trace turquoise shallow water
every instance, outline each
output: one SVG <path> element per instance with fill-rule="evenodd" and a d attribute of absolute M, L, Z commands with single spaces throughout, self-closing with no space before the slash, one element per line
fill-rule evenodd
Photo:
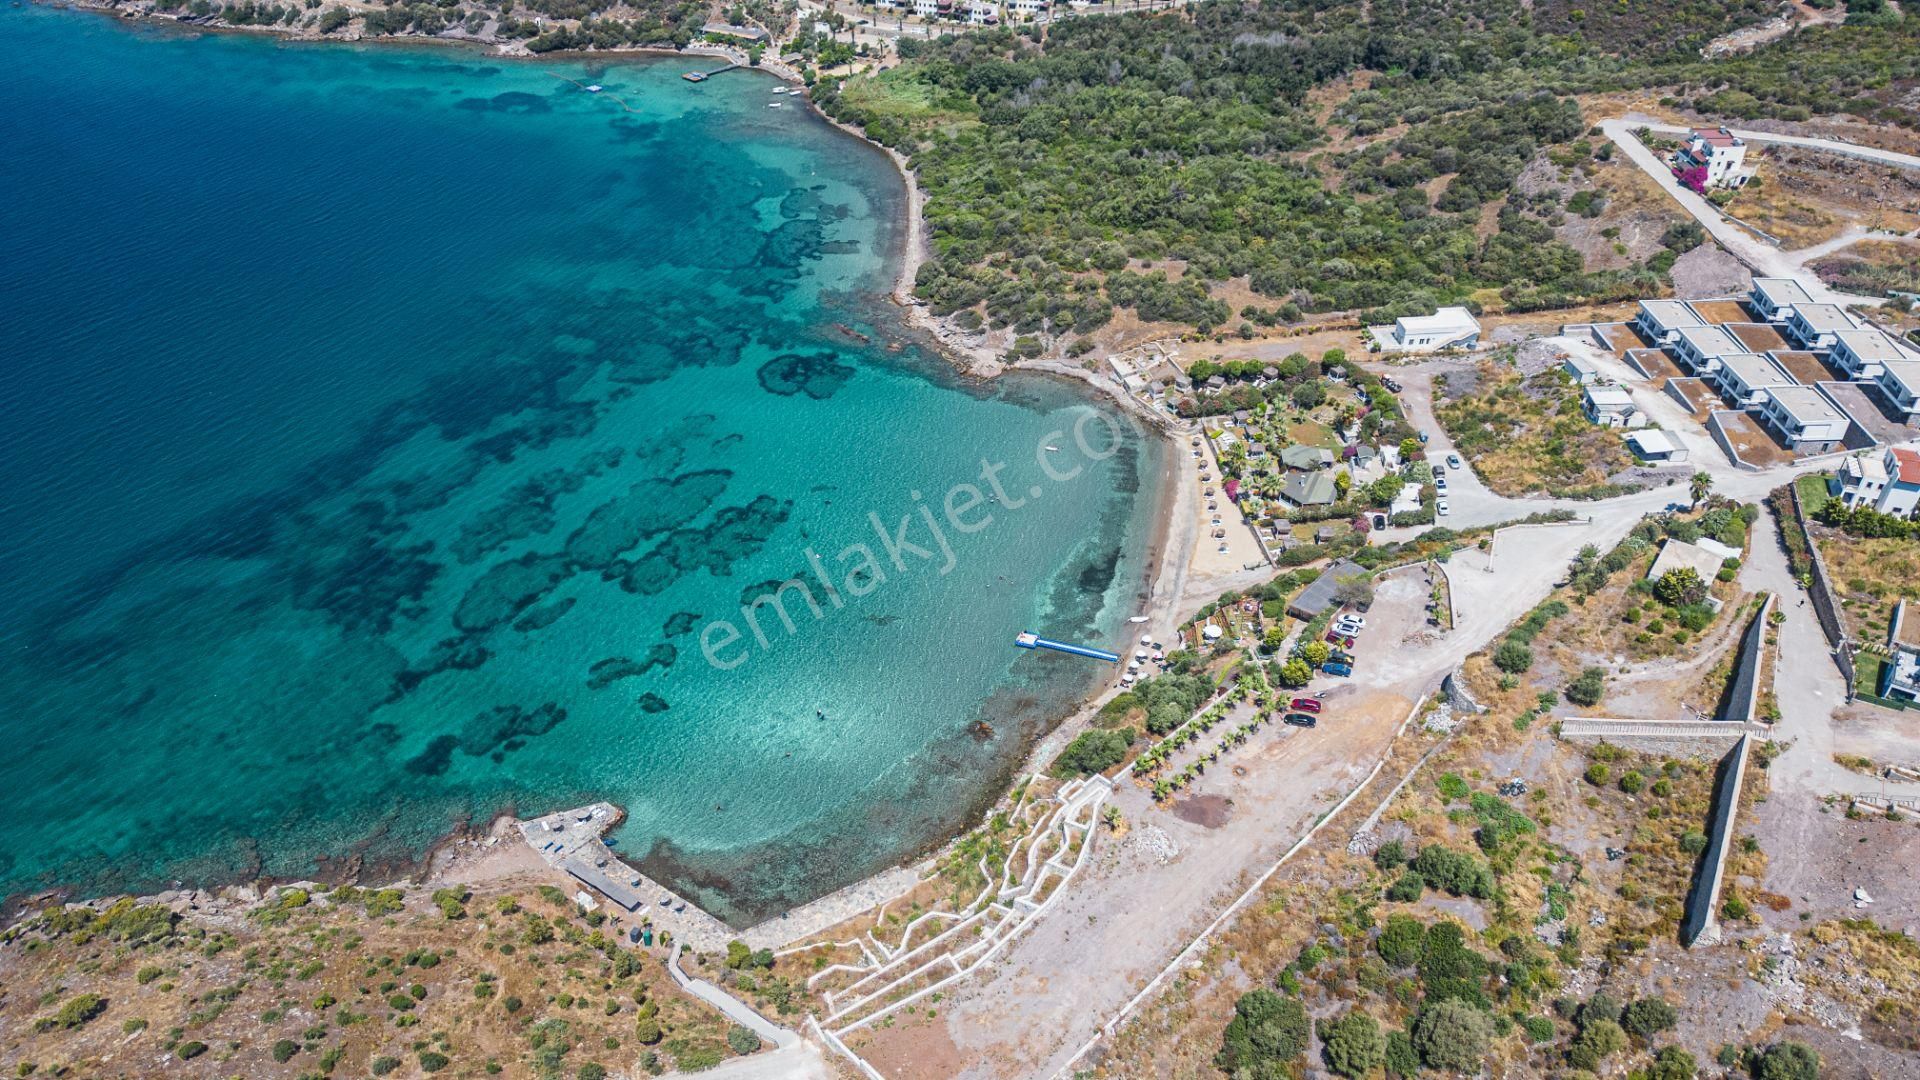
<path fill-rule="evenodd" d="M 767 109 L 774 81 L 752 72 L 687 85 L 684 61 L 508 63 L 450 49 L 366 49 L 145 31 L 71 12 L 0 9 L 10 62 L 0 69 L 0 353 L 7 450 L 0 457 L 0 737 L 0 895 L 58 883 L 90 892 L 379 868 L 415 857 L 440 834 L 510 805 L 528 813 L 605 797 L 629 807 L 622 848 L 723 916 L 742 923 L 838 887 L 939 839 L 997 787 L 1029 738 L 1091 684 L 1087 662 L 1012 649 L 1017 630 L 1109 642 L 1139 605 L 1159 445 L 1070 387 L 1029 377 L 966 385 L 906 337 L 884 300 L 903 190 L 883 157 L 795 107 Z M 949 561 L 916 510 L 979 474 L 993 462 L 1009 501 L 962 510 Z M 761 605 L 762 648 L 740 606 L 810 566 L 818 620 L 793 588 L 785 594 L 795 633 Z M 912 546 L 894 563 L 869 514 Z M 590 96 L 555 74 L 608 87 Z"/>

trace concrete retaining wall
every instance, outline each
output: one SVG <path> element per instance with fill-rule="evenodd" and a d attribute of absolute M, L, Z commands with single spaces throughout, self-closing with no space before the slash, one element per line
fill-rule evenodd
<path fill-rule="evenodd" d="M 1606 743 L 1639 752 L 1694 759 L 1718 759 L 1724 757 L 1730 745 L 1746 734 L 1745 726 L 1712 721 L 1659 721 L 1594 718 L 1568 718 L 1560 722 L 1560 736 L 1563 740 L 1584 744 Z"/>
<path fill-rule="evenodd" d="M 1725 863 L 1737 820 L 1739 799 L 1752 737 L 1745 734 L 1723 761 L 1713 803 L 1713 816 L 1709 844 L 1702 867 L 1687 902 L 1680 939 L 1685 946 L 1719 943 L 1721 933 L 1718 917 L 1720 896 L 1724 885 Z"/>
<path fill-rule="evenodd" d="M 1767 619 L 1776 599 L 1772 594 L 1767 594 L 1765 601 L 1750 623 L 1742 640 L 1732 681 L 1725 705 L 1717 719 L 1745 724 L 1753 722 L 1759 694 L 1757 685 L 1762 665 Z"/>
<path fill-rule="evenodd" d="M 1840 614 L 1838 599 L 1832 589 L 1828 571 L 1808 523 L 1796 486 L 1792 488 L 1791 499 L 1796 521 L 1807 538 L 1812 568 L 1809 593 L 1816 615 L 1831 646 L 1839 648 L 1847 638 L 1844 621 Z"/>

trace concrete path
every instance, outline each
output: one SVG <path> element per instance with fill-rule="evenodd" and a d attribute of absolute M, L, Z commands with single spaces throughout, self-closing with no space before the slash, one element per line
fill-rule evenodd
<path fill-rule="evenodd" d="M 679 962 L 682 947 L 677 941 L 672 949 L 667 964 L 670 975 L 681 988 L 714 1006 L 737 1023 L 754 1031 L 762 1040 L 783 1048 L 796 1045 L 801 1041 L 798 1033 L 772 1023 L 741 1001 L 717 987 L 703 980 L 691 978 L 681 970 Z"/>
<path fill-rule="evenodd" d="M 1665 132 L 1685 132 L 1685 127 L 1640 123 L 1618 118 L 1601 121 L 1601 130 L 1667 193 L 1671 198 L 1696 219 L 1714 240 L 1761 276 L 1803 277 L 1802 283 L 1817 301 L 1845 305 L 1872 306 L 1884 303 L 1884 299 L 1837 292 L 1811 276 L 1799 276 L 1800 262 L 1791 254 L 1771 245 L 1729 219 L 1700 195 L 1682 185 L 1658 156 L 1633 134 L 1640 127 Z M 1844 148 L 1854 150 L 1870 150 L 1839 143 L 1827 145 L 1821 140 L 1805 140 L 1818 149 Z M 1875 152 L 1909 160 L 1911 167 L 1920 168 L 1920 159 L 1885 151 Z M 1740 133 L 1743 138 L 1757 133 Z M 1788 137 L 1769 137 L 1779 141 Z"/>
<path fill-rule="evenodd" d="M 1802 604 L 1806 594 L 1791 577 L 1772 511 L 1765 510 L 1753 526 L 1749 557 L 1741 572 L 1741 583 L 1747 590 L 1770 590 L 1779 597 L 1778 608 L 1787 618 L 1780 628 L 1773 687 L 1782 716 L 1771 738 L 1792 744 L 1768 769 L 1772 781 L 1819 796 L 1882 790 L 1882 782 L 1840 766 L 1834 760 L 1833 712 L 1845 702 L 1845 683 L 1809 602 Z M 1887 795 L 1920 796 L 1920 783 L 1888 781 L 1883 785 Z"/>
<path fill-rule="evenodd" d="M 714 1068 L 693 1074 L 677 1072 L 668 1075 L 669 1080 L 678 1077 L 697 1076 L 703 1080 L 836 1080 L 837 1072 L 827 1064 L 823 1051 L 812 1042 L 800 1041 L 790 1046 L 782 1047 L 771 1052 L 733 1059 Z"/>
<path fill-rule="evenodd" d="M 1920 170 L 1920 156 L 1830 139 L 1730 128 L 1732 135 L 1749 142 L 1788 145 L 1838 154 L 1896 167 Z M 1684 134 L 1692 130 L 1688 127 L 1649 120 L 1637 120 L 1631 114 L 1618 122 L 1630 124 L 1634 128 L 1642 127 L 1665 134 Z"/>

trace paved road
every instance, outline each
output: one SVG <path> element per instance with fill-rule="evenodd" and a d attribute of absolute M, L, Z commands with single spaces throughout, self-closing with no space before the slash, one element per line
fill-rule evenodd
<path fill-rule="evenodd" d="M 1835 140 L 1730 128 L 1731 133 L 1740 139 L 1750 142 L 1798 146 L 1866 160 L 1901 168 L 1920 169 L 1920 156 Z M 1630 115 L 1621 122 L 1667 134 L 1684 134 L 1692 130 L 1688 127 L 1651 121 L 1638 122 Z"/>
<path fill-rule="evenodd" d="M 1618 118 L 1601 121 L 1602 131 L 1710 234 L 1719 244 L 1761 276 L 1798 277 L 1817 301 L 1846 305 L 1872 306 L 1884 303 L 1884 299 L 1836 292 L 1812 275 L 1800 275 L 1800 262 L 1791 254 L 1774 247 L 1720 213 L 1705 198 L 1682 185 L 1663 162 L 1633 134 L 1635 130 L 1646 126 L 1655 130 L 1686 131 L 1670 125 L 1641 124 Z M 1856 150 L 1868 149 L 1837 143 L 1823 145 L 1821 140 L 1807 140 L 1819 149 L 1844 148 Z M 1920 167 L 1920 159 L 1913 159 L 1914 167 Z M 1908 155 L 1891 155 L 1903 159 Z"/>

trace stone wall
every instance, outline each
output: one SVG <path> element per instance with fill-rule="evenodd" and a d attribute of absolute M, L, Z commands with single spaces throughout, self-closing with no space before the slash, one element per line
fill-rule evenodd
<path fill-rule="evenodd" d="M 1752 735 L 1745 735 L 1721 763 L 1713 804 L 1712 826 L 1708 849 L 1688 900 L 1681 930 L 1681 940 L 1684 945 L 1715 944 L 1720 941 L 1719 900 L 1724 883 L 1725 863 L 1737 821 L 1737 812 Z"/>

